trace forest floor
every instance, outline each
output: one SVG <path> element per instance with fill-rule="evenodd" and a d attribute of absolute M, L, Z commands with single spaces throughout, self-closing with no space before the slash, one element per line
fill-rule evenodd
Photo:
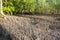
<path fill-rule="evenodd" d="M 7 16 L 6 14 L 6 19 L 0 20 L 0 40 L 60 40 L 60 16 L 53 16 L 49 15 L 51 16 L 43 15 L 38 16 L 34 15 L 29 15 L 15 16 Z"/>

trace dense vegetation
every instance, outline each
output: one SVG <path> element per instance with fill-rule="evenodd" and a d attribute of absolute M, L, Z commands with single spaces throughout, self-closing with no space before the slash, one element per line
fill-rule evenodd
<path fill-rule="evenodd" d="M 31 13 L 29 12 L 34 13 L 39 13 L 44 14 L 42 13 L 46 14 L 57 13 L 57 14 L 60 13 L 60 0 L 3 0 L 3 12 L 6 14 L 12 15 L 14 12 L 14 14 L 18 13 L 22 13 L 26 12 Z"/>

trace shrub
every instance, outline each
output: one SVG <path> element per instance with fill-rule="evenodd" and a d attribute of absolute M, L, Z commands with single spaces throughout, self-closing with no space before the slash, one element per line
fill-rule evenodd
<path fill-rule="evenodd" d="M 60 0 L 3 0 L 3 10 L 5 14 L 13 15 L 11 14 L 19 12 L 21 13 L 28 12 L 36 12 L 46 14 L 46 13 L 49 14 L 50 13 L 51 15 L 52 11 L 54 13 L 60 12 Z"/>

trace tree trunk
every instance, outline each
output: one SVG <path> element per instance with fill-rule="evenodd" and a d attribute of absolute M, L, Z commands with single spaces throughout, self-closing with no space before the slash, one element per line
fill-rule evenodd
<path fill-rule="evenodd" d="M 3 17 L 4 15 L 2 8 L 2 0 L 0 0 L 0 12 Z"/>

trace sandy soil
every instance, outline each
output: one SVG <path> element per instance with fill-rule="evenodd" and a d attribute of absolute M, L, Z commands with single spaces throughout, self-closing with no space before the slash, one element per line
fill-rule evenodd
<path fill-rule="evenodd" d="M 22 16 L 24 17 L 18 16 L 6 16 L 6 19 L 0 20 L 0 40 L 60 40 L 60 17 L 48 16 Z"/>

